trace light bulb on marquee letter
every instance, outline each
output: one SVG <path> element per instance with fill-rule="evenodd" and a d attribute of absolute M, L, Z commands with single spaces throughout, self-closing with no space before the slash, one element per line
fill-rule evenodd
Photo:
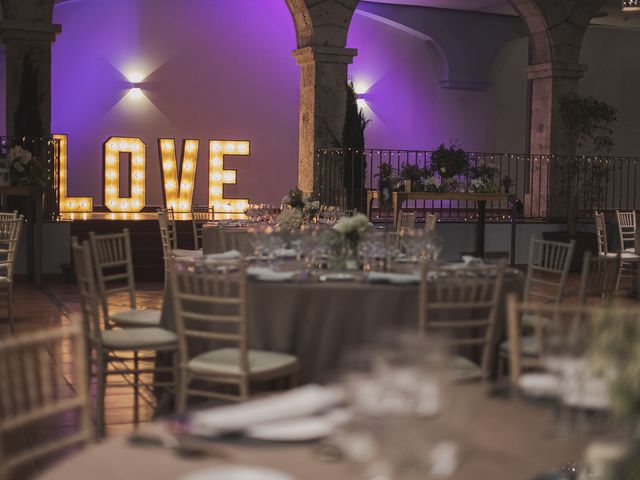
<path fill-rule="evenodd" d="M 243 213 L 249 203 L 249 199 L 225 199 L 223 196 L 223 184 L 236 184 L 237 178 L 237 174 L 236 170 L 224 170 L 224 155 L 239 155 L 248 156 L 250 152 L 250 141 L 225 141 L 213 140 L 209 142 L 209 205 L 213 206 L 215 213 Z"/>
<path fill-rule="evenodd" d="M 59 150 L 55 173 L 55 177 L 58 181 L 59 189 L 59 208 L 60 212 L 70 213 L 77 212 L 92 212 L 92 198 L 88 197 L 68 197 L 67 191 L 68 185 L 68 138 L 66 134 L 54 134 L 53 138 L 58 141 L 59 146 Z"/>
<path fill-rule="evenodd" d="M 175 212 L 185 213 L 191 211 L 194 188 L 194 180 L 197 167 L 197 160 L 199 144 L 199 140 L 184 140 L 182 150 L 182 159 L 179 173 L 178 169 L 175 148 L 175 143 L 174 139 L 168 139 L 164 138 L 159 140 L 160 161 L 163 183 L 163 191 L 166 208 L 173 208 Z"/>
<path fill-rule="evenodd" d="M 145 177 L 146 147 L 140 138 L 116 137 L 111 137 L 104 143 L 104 204 L 111 212 L 139 212 L 145 206 Z M 121 152 L 130 153 L 130 176 L 129 180 L 131 197 L 120 197 L 119 165 Z"/>

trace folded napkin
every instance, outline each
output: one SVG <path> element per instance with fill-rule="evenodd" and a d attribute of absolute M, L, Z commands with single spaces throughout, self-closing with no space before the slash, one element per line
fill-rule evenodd
<path fill-rule="evenodd" d="M 469 255 L 462 255 L 462 260 L 465 265 L 481 265 L 484 261 L 480 258 Z"/>
<path fill-rule="evenodd" d="M 245 431 L 250 428 L 260 424 L 272 423 L 276 421 L 312 415 L 324 412 L 344 402 L 345 395 L 343 389 L 339 387 L 327 387 L 311 384 L 291 390 L 285 393 L 247 402 L 242 404 L 209 409 L 193 413 L 189 419 L 189 429 L 191 433 L 204 436 L 215 436 L 231 432 Z"/>
<path fill-rule="evenodd" d="M 206 260 L 231 260 L 240 258 L 243 255 L 237 250 L 231 250 L 221 253 L 204 255 Z"/>
<path fill-rule="evenodd" d="M 281 248 L 274 250 L 274 252 L 275 256 L 281 258 L 294 258 L 298 255 L 294 249 L 289 249 Z"/>
<path fill-rule="evenodd" d="M 368 281 L 373 282 L 386 282 L 396 284 L 405 284 L 420 283 L 420 275 L 416 273 L 414 274 L 389 273 L 387 272 L 370 272 L 367 277 Z"/>
<path fill-rule="evenodd" d="M 264 272 L 256 276 L 257 280 L 268 281 L 286 281 L 292 279 L 299 273 L 291 271 L 267 271 L 269 272 Z"/>

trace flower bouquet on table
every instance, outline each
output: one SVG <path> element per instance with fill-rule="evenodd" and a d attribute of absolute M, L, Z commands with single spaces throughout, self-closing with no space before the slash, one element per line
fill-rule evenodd
<path fill-rule="evenodd" d="M 469 175 L 470 182 L 469 187 L 469 191 L 476 193 L 496 193 L 500 191 L 494 183 L 494 178 L 498 175 L 499 171 L 497 167 L 487 164 L 483 162 L 469 169 Z"/>
<path fill-rule="evenodd" d="M 282 211 L 279 215 L 276 220 L 277 225 L 282 229 L 287 230 L 299 230 L 304 222 L 304 218 L 303 213 L 301 209 L 293 208 L 287 208 Z"/>
<path fill-rule="evenodd" d="M 364 233 L 371 229 L 372 225 L 366 215 L 359 213 L 351 217 L 344 217 L 340 218 L 334 227 L 335 232 L 339 233 L 338 244 L 334 246 L 334 252 L 337 250 L 342 250 L 346 269 L 357 269 L 357 253 L 358 245 Z"/>
<path fill-rule="evenodd" d="M 26 186 L 45 186 L 47 179 L 47 170 L 38 159 L 33 157 L 32 153 L 20 146 L 14 146 L 9 150 L 6 158 L 3 163 L 9 169 L 10 181 L 11 185 Z"/>
<path fill-rule="evenodd" d="M 319 201 L 314 201 L 311 196 L 304 194 L 298 187 L 290 190 L 288 194 L 283 197 L 282 204 L 290 208 L 284 208 L 277 220 L 278 225 L 282 224 L 285 228 L 292 229 L 299 229 L 303 223 L 314 221 L 317 217 L 320 211 L 320 205 Z"/>
<path fill-rule="evenodd" d="M 468 174 L 469 164 L 468 154 L 461 148 L 453 144 L 448 148 L 441 144 L 431 155 L 431 170 L 433 174 L 437 174 L 441 180 L 441 187 L 443 191 L 457 191 L 459 182 L 454 177 Z"/>

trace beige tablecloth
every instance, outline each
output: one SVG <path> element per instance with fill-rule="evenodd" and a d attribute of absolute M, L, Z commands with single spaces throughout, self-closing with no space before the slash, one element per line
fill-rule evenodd
<path fill-rule="evenodd" d="M 247 285 L 248 303 L 248 346 L 252 348 L 295 354 L 300 362 L 300 383 L 321 382 L 331 378 L 339 364 L 344 353 L 372 342 L 386 331 L 418 330 L 418 285 L 396 285 L 353 282 L 299 283 L 273 283 L 249 280 Z M 163 310 L 162 323 L 165 328 L 175 329 L 172 300 L 166 289 Z M 523 277 L 513 272 L 505 280 L 505 293 L 520 293 L 523 287 Z M 497 344 L 504 336 L 505 316 L 502 308 L 498 316 L 493 350 L 497 352 Z M 206 345 L 202 344 L 191 348 L 205 351 Z"/>
<path fill-rule="evenodd" d="M 204 224 L 202 232 L 202 239 L 203 255 L 219 253 L 224 251 L 220 238 L 219 229 L 226 226 L 223 222 L 216 224 Z M 246 229 L 246 227 L 237 226 L 235 223 L 226 224 L 227 228 L 242 229 Z"/>
<path fill-rule="evenodd" d="M 463 462 L 451 480 L 530 480 L 537 474 L 550 469 L 556 469 L 567 462 L 579 460 L 586 442 L 582 440 L 567 440 L 554 436 L 551 415 L 547 412 L 515 400 L 507 401 L 486 398 L 482 386 L 463 386 L 456 398 L 464 400 L 460 413 L 452 419 L 451 432 L 459 432 L 455 439 L 460 442 Z M 242 442 L 217 444 L 226 455 L 226 459 L 211 456 L 204 459 L 184 459 L 160 447 L 133 447 L 127 443 L 126 437 L 119 437 L 88 448 L 44 474 L 42 480 L 123 480 L 132 479 L 174 480 L 182 478 L 189 473 L 232 464 L 267 467 L 285 472 L 299 480 L 357 480 L 363 478 L 353 466 L 342 462 L 332 463 L 320 460 L 316 452 L 316 444 L 261 444 Z M 424 422 L 424 438 L 434 441 L 431 423 Z"/>

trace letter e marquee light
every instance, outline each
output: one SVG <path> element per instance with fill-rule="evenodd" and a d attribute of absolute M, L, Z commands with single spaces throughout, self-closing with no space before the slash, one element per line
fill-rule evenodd
<path fill-rule="evenodd" d="M 213 206 L 215 213 L 242 213 L 247 207 L 249 203 L 249 199 L 225 199 L 223 195 L 223 184 L 236 184 L 237 174 L 236 170 L 224 170 L 224 155 L 237 155 L 248 156 L 250 153 L 250 141 L 229 141 L 213 140 L 209 142 L 209 205 Z"/>
<path fill-rule="evenodd" d="M 120 137 L 111 137 L 104 143 L 104 204 L 111 212 L 139 212 L 145 206 L 145 175 L 146 147 L 140 138 Z M 130 197 L 120 197 L 120 156 L 122 152 L 130 154 Z"/>

